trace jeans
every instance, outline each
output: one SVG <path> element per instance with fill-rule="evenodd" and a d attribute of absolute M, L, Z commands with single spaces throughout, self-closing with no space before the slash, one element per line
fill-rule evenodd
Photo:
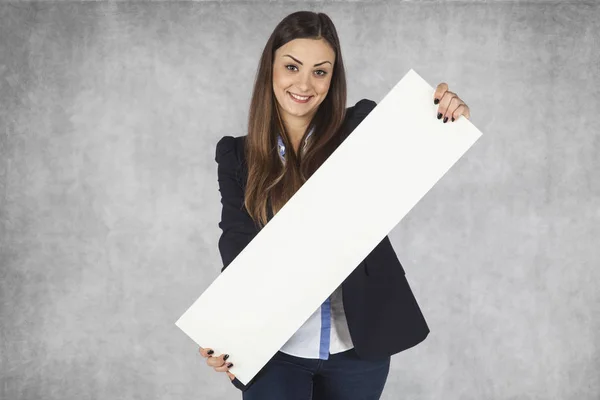
<path fill-rule="evenodd" d="M 331 355 L 328 360 L 299 358 L 279 351 L 263 368 L 256 376 L 254 382 L 243 394 L 243 400 L 376 400 L 380 399 L 389 371 L 390 363 L 390 357 L 377 361 L 370 361 L 359 359 L 354 349 Z"/>

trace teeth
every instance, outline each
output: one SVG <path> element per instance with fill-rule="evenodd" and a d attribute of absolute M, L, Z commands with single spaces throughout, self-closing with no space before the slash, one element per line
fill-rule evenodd
<path fill-rule="evenodd" d="M 290 94 L 291 96 L 299 100 L 304 101 L 306 100 L 311 96 L 307 97 L 303 97 L 297 96 L 291 93 Z"/>

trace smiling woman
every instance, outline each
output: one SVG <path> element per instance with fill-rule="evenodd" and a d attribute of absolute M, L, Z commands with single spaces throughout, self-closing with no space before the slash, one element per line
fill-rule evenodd
<path fill-rule="evenodd" d="M 346 109 L 346 81 L 343 60 L 336 30 L 330 18 L 323 13 L 297 12 L 286 17 L 277 26 L 268 40 L 261 57 L 249 111 L 247 135 L 239 137 L 225 136 L 217 144 L 215 159 L 218 164 L 218 179 L 223 207 L 219 227 L 224 231 L 219 240 L 219 248 L 225 269 L 279 210 L 375 107 L 376 103 L 365 98 Z M 235 378 L 235 354 L 214 355 L 210 349 L 201 348 L 201 353 L 216 371 L 226 372 L 234 385 L 242 391 L 244 400 L 296 399 L 301 400 L 337 400 L 380 399 L 388 375 L 391 355 L 412 347 L 424 340 L 429 330 L 405 277 L 404 272 L 387 235 L 344 282 L 329 296 L 250 382 L 245 385 Z M 367 262 L 371 268 L 375 273 L 367 273 Z M 302 243 L 298 243 L 298 251 L 303 251 Z"/>

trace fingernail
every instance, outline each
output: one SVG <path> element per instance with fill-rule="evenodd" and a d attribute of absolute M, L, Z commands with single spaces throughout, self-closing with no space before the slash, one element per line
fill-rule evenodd
<path fill-rule="evenodd" d="M 453 123 L 455 120 L 455 119 L 453 116 L 451 120 Z"/>
<path fill-rule="evenodd" d="M 207 355 L 211 355 L 215 353 L 214 352 L 213 350 L 209 350 L 207 353 L 209 354 Z"/>
<path fill-rule="evenodd" d="M 437 119 L 441 119 L 442 115 L 443 114 L 439 113 L 437 115 Z"/>
<path fill-rule="evenodd" d="M 446 123 L 448 121 L 448 117 L 445 117 L 443 121 L 443 123 Z"/>
<path fill-rule="evenodd" d="M 227 353 L 223 358 L 224 362 L 225 361 L 229 358 L 229 356 Z"/>
<path fill-rule="evenodd" d="M 437 105 L 439 103 L 439 99 L 436 98 L 434 101 L 434 104 Z"/>
<path fill-rule="evenodd" d="M 233 363 L 228 363 L 227 366 L 229 368 L 231 368 L 233 365 Z"/>

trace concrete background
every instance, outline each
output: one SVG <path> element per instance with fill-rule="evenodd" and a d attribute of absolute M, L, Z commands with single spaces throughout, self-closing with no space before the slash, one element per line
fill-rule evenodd
<path fill-rule="evenodd" d="M 600 400 L 600 178 L 600 130 L 598 126 L 600 63 L 600 8 L 597 2 L 391 2 L 220 2 L 156 3 L 127 2 L 1 3 L 0 19 L 0 398 L 8 400 L 165 399 L 241 399 L 226 376 L 206 367 L 193 342 L 173 324 L 219 273 L 221 262 L 218 250 L 220 207 L 214 156 L 216 142 L 224 135 L 244 135 L 251 89 L 260 53 L 272 29 L 286 14 L 303 9 L 326 12 L 337 26 L 347 68 L 350 106 L 363 97 L 379 101 L 411 67 L 433 86 L 444 80 L 471 108 L 472 122 L 485 134 L 389 235 L 432 331 L 425 343 L 394 356 L 383 399 L 553 399 Z"/>

